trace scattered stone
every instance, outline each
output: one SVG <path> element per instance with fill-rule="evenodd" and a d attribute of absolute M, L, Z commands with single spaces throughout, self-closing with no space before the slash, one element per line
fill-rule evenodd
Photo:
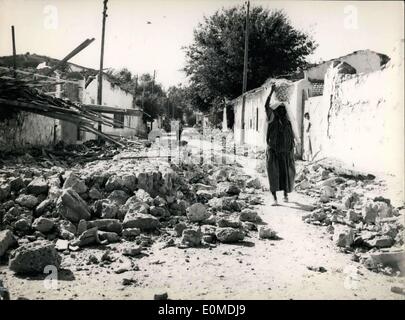
<path fill-rule="evenodd" d="M 138 228 L 141 230 L 151 230 L 155 229 L 160 226 L 159 220 L 155 217 L 149 214 L 144 214 L 132 211 L 130 211 L 126 213 L 123 223 L 123 227 L 126 228 Z"/>
<path fill-rule="evenodd" d="M 260 189 L 261 187 L 261 183 L 259 179 L 260 178 L 252 178 L 246 181 L 246 187 L 249 188 Z"/>
<path fill-rule="evenodd" d="M 0 231 L 0 258 L 5 254 L 7 250 L 17 245 L 17 242 L 12 233 L 10 230 L 2 230 L 4 231 Z"/>
<path fill-rule="evenodd" d="M 196 247 L 200 245 L 201 243 L 202 238 L 202 234 L 200 230 L 188 229 L 184 229 L 182 233 L 182 236 L 181 243 L 191 247 Z"/>
<path fill-rule="evenodd" d="M 47 233 L 53 230 L 55 226 L 55 222 L 48 218 L 40 217 L 36 219 L 35 219 L 32 225 L 33 228 L 38 231 L 43 233 Z"/>
<path fill-rule="evenodd" d="M 115 243 L 120 241 L 120 237 L 117 233 L 104 231 L 98 231 L 98 235 L 100 240 L 102 241 L 106 241 L 109 243 Z"/>
<path fill-rule="evenodd" d="M 115 204 L 120 206 L 125 204 L 126 202 L 130 197 L 125 191 L 121 190 L 115 190 L 111 192 L 107 199 L 111 201 L 109 202 L 115 203 Z"/>
<path fill-rule="evenodd" d="M 43 179 L 45 178 L 39 177 L 41 178 L 36 178 L 29 183 L 27 187 L 27 192 L 30 194 L 36 195 L 45 194 L 48 192 L 48 187 L 49 189 L 47 182 Z"/>
<path fill-rule="evenodd" d="M 54 203 L 52 199 L 46 199 L 40 203 L 35 209 L 35 212 L 37 216 L 39 216 L 45 213 L 46 210 L 51 207 Z"/>
<path fill-rule="evenodd" d="M 217 192 L 220 196 L 224 196 L 228 195 L 232 196 L 233 195 L 237 195 L 241 192 L 240 191 L 239 187 L 233 184 L 226 182 L 222 182 L 217 185 Z"/>
<path fill-rule="evenodd" d="M 384 248 L 390 247 L 393 245 L 394 241 L 391 237 L 387 236 L 379 236 L 381 237 L 377 237 L 370 240 L 365 241 L 366 244 L 371 247 Z"/>
<path fill-rule="evenodd" d="M 141 230 L 138 228 L 127 228 L 122 231 L 122 235 L 125 239 L 130 240 L 132 240 L 141 234 Z"/>
<path fill-rule="evenodd" d="M 78 176 L 73 173 L 70 173 L 67 177 L 63 185 L 63 189 L 67 189 L 70 188 L 72 189 L 79 194 L 85 193 L 87 191 L 87 187 L 84 181 L 79 178 Z"/>
<path fill-rule="evenodd" d="M 340 228 L 335 227 L 334 233 L 333 236 L 333 240 L 337 246 L 342 247 L 349 247 L 353 244 L 354 240 L 354 233 L 352 229 L 351 228 L 339 227 Z"/>
<path fill-rule="evenodd" d="M 103 201 L 101 204 L 101 217 L 104 219 L 112 219 L 116 218 L 119 209 L 118 207 L 115 203 L 107 202 L 108 201 Z"/>
<path fill-rule="evenodd" d="M 165 293 L 155 294 L 154 296 L 154 300 L 168 300 L 168 295 L 165 291 Z"/>
<path fill-rule="evenodd" d="M 220 242 L 227 243 L 232 243 L 236 242 L 241 241 L 244 239 L 245 235 L 241 230 L 232 228 L 218 228 L 215 233 L 216 237 Z"/>
<path fill-rule="evenodd" d="M 117 219 L 99 219 L 97 220 L 88 221 L 87 224 L 87 228 L 92 228 L 97 227 L 99 231 L 113 232 L 119 234 L 121 234 L 123 227 L 121 222 Z"/>
<path fill-rule="evenodd" d="M 322 273 L 327 272 L 326 268 L 322 267 L 323 266 L 318 267 L 312 266 L 307 266 L 307 269 L 313 271 Z"/>
<path fill-rule="evenodd" d="M 256 211 L 249 209 L 243 209 L 241 212 L 239 217 L 240 221 L 246 221 L 255 223 L 256 222 L 261 222 L 262 219 L 261 219 Z"/>
<path fill-rule="evenodd" d="M 89 209 L 85 201 L 80 197 L 78 193 L 71 189 L 65 189 L 62 193 L 57 203 L 58 210 L 61 215 L 72 222 L 77 223 L 82 219 L 86 220 L 90 219 L 90 214 Z"/>
<path fill-rule="evenodd" d="M 223 217 L 218 219 L 217 219 L 216 223 L 218 227 L 224 228 L 228 227 L 233 228 L 239 228 L 243 225 L 242 224 L 241 222 L 236 220 L 232 220 L 228 218 Z"/>
<path fill-rule="evenodd" d="M 20 205 L 27 208 L 32 209 L 37 205 L 39 201 L 38 201 L 37 197 L 36 197 L 32 195 L 21 194 L 15 201 Z"/>
<path fill-rule="evenodd" d="M 179 223 L 174 226 L 174 231 L 175 231 L 177 236 L 179 237 L 183 235 L 182 234 L 183 230 L 187 228 L 187 225 L 184 223 Z"/>
<path fill-rule="evenodd" d="M 93 187 L 92 187 L 89 192 L 89 195 L 90 199 L 97 200 L 102 199 L 103 197 L 103 196 L 99 190 L 97 188 Z"/>
<path fill-rule="evenodd" d="M 101 242 L 98 236 L 98 228 L 96 227 L 92 227 L 94 228 L 91 228 L 82 233 L 79 237 L 77 243 L 73 244 L 81 247 L 95 244 L 99 244 Z"/>
<path fill-rule="evenodd" d="M 277 237 L 277 233 L 269 227 L 263 226 L 262 225 L 259 229 L 259 238 L 262 239 L 276 239 Z"/>
<path fill-rule="evenodd" d="M 132 257 L 140 255 L 143 249 L 143 247 L 141 246 L 128 246 L 123 249 L 123 255 L 127 256 L 131 256 Z"/>
<path fill-rule="evenodd" d="M 68 250 L 69 246 L 69 241 L 67 240 L 58 239 L 55 244 L 55 249 L 58 251 L 63 251 Z"/>
<path fill-rule="evenodd" d="M 61 258 L 57 252 L 54 245 L 46 241 L 38 240 L 20 247 L 13 252 L 10 258 L 9 264 L 9 268 L 16 273 L 21 274 L 43 274 L 45 266 L 52 266 L 59 270 Z"/>
<path fill-rule="evenodd" d="M 377 204 L 371 201 L 367 201 L 365 205 L 363 206 L 362 213 L 363 219 L 365 222 L 366 223 L 372 223 L 374 224 L 378 215 L 378 209 L 379 209 Z"/>
<path fill-rule="evenodd" d="M 22 178 L 21 177 L 17 177 L 12 179 L 11 178 L 10 183 L 9 181 L 11 191 L 15 191 L 17 192 L 26 186 Z"/>
<path fill-rule="evenodd" d="M 196 203 L 187 208 L 187 215 L 188 219 L 192 222 L 199 222 L 203 221 L 208 218 L 209 218 L 210 214 L 207 209 L 207 208 L 204 204 L 198 203 Z"/>

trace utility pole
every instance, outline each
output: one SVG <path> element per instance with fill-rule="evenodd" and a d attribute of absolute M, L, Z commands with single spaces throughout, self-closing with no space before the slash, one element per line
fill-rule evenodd
<path fill-rule="evenodd" d="M 102 29 L 101 46 L 100 65 L 98 81 L 98 86 L 97 103 L 98 105 L 102 105 L 102 90 L 103 70 L 104 49 L 105 28 L 105 24 L 107 15 L 107 4 L 108 0 L 103 1 L 104 5 L 103 12 Z M 101 122 L 99 122 L 98 125 L 98 131 L 100 131 L 101 133 L 102 127 Z"/>
<path fill-rule="evenodd" d="M 154 87 L 155 81 L 156 71 L 155 69 L 153 73 L 152 88 L 152 97 L 154 93 Z"/>
<path fill-rule="evenodd" d="M 245 138 L 245 110 L 246 98 L 244 94 L 245 94 L 247 87 L 247 83 L 248 61 L 248 55 L 249 33 L 249 15 L 250 1 L 247 1 L 247 9 L 245 27 L 245 36 L 244 57 L 243 83 L 242 94 L 243 95 L 242 102 L 242 110 L 241 125 L 242 129 L 241 140 L 241 144 L 244 144 Z"/>
<path fill-rule="evenodd" d="M 14 26 L 11 26 L 12 35 L 12 39 L 13 55 L 13 62 L 14 78 L 18 77 L 17 76 L 16 69 L 16 54 L 15 37 L 15 33 Z"/>
<path fill-rule="evenodd" d="M 134 108 L 136 108 L 136 96 L 138 85 L 138 73 L 135 78 L 134 92 L 133 95 L 134 104 Z"/>
<path fill-rule="evenodd" d="M 245 26 L 245 36 L 244 55 L 244 60 L 243 79 L 243 87 L 242 94 L 246 93 L 247 86 L 247 82 L 248 62 L 248 56 L 249 36 L 249 17 L 250 1 L 247 1 L 247 10 Z"/>

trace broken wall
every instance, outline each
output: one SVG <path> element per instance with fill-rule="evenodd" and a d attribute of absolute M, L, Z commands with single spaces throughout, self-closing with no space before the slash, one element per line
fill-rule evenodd
<path fill-rule="evenodd" d="M 338 159 L 354 169 L 375 173 L 389 173 L 403 177 L 404 169 L 404 82 L 403 54 L 397 50 L 395 57 L 381 70 L 365 74 L 343 75 L 335 75 L 331 67 L 325 78 L 325 87 L 323 96 L 308 99 L 306 103 L 311 119 L 311 140 L 314 154 L 319 151 L 319 157 L 326 157 Z"/>
<path fill-rule="evenodd" d="M 4 152 L 27 147 L 38 146 L 44 146 L 52 144 L 59 139 L 59 136 L 56 127 L 59 122 L 58 120 L 27 112 L 17 112 L 9 117 L 0 119 L 0 150 Z"/>

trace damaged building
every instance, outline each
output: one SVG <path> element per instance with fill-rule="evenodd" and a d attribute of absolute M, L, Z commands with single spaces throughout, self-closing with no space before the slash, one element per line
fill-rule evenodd
<path fill-rule="evenodd" d="M 132 137 L 146 134 L 146 127 L 142 119 L 143 111 L 135 103 L 134 95 L 124 88 L 111 76 L 104 72 L 103 79 L 103 106 L 97 106 L 97 95 L 98 75 L 96 70 L 84 67 L 68 62 L 64 64 L 62 70 L 57 70 L 48 75 L 47 71 L 53 65 L 57 64 L 59 60 L 37 55 L 24 54 L 18 56 L 18 62 L 20 66 L 17 72 L 18 76 L 24 79 L 28 78 L 45 80 L 49 82 L 48 86 L 41 88 L 43 92 L 52 96 L 65 99 L 85 105 L 88 109 L 99 113 L 105 117 L 111 118 L 114 122 L 113 127 L 102 125 L 102 132 L 114 136 Z M 55 144 L 61 141 L 67 144 L 81 143 L 96 138 L 93 133 L 83 131 L 74 123 L 27 112 L 11 112 L 3 107 L 0 117 L 0 150 L 9 150 L 34 146 L 43 146 Z M 0 62 L 0 74 L 9 76 L 11 57 L 1 57 Z"/>

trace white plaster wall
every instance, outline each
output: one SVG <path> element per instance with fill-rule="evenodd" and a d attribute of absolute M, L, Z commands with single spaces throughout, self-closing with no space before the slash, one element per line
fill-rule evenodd
<path fill-rule="evenodd" d="M 356 69 L 357 73 L 367 73 L 375 71 L 380 69 L 381 60 L 380 56 L 376 53 L 372 51 L 368 50 L 362 50 L 355 53 L 336 59 L 334 60 L 338 60 L 346 62 L 352 66 Z M 325 75 L 333 60 L 332 60 L 320 65 L 307 70 L 307 74 L 309 78 L 319 80 L 323 80 Z"/>
<path fill-rule="evenodd" d="M 35 146 L 44 146 L 52 144 L 54 141 L 54 135 L 55 125 L 59 125 L 59 121 L 55 119 L 27 112 L 19 112 L 15 118 L 6 120 L 0 122 L 0 150 L 5 151 L 21 148 Z M 56 134 L 56 141 L 59 141 L 60 137 L 57 129 Z"/>
<path fill-rule="evenodd" d="M 336 75 L 330 69 L 325 78 L 325 88 L 323 98 L 310 98 L 309 106 L 315 149 L 320 151 L 320 156 L 324 156 L 342 161 L 352 168 L 373 173 L 388 173 L 402 176 L 404 172 L 404 79 L 403 52 L 397 52 L 398 56 L 388 63 L 387 67 L 381 70 L 366 74 L 354 75 Z"/>

